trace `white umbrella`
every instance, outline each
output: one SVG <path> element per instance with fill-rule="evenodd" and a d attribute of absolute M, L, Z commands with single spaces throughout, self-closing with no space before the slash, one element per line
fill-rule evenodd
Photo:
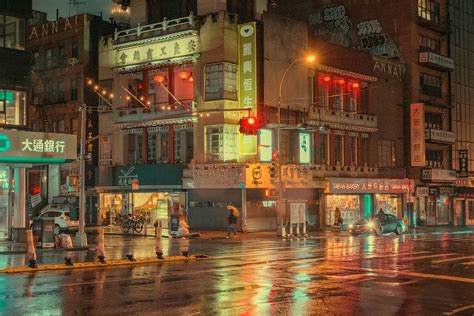
<path fill-rule="evenodd" d="M 236 207 L 232 205 L 229 205 L 225 208 L 227 208 L 227 210 L 231 211 L 232 209 L 234 216 L 239 217 L 240 217 L 240 213 L 238 209 Z"/>

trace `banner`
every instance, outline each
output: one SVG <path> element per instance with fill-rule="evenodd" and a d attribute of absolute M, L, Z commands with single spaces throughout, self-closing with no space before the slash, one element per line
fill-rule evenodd
<path fill-rule="evenodd" d="M 411 167 L 423 167 L 425 164 L 425 140 L 424 103 L 414 103 L 410 105 L 410 119 L 411 153 Z"/>

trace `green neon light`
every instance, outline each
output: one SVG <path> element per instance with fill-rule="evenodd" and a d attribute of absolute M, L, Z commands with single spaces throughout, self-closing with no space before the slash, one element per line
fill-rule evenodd
<path fill-rule="evenodd" d="M 0 157 L 0 162 L 11 162 L 16 163 L 14 162 L 29 163 L 64 163 L 68 160 L 60 158 L 40 158 L 20 157 Z"/>
<path fill-rule="evenodd" d="M 367 217 L 371 215 L 372 204 L 371 199 L 371 195 L 369 194 L 365 194 L 364 197 L 364 216 Z"/>

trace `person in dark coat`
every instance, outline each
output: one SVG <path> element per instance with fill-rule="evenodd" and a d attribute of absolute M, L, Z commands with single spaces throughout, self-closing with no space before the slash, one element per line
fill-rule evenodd
<path fill-rule="evenodd" d="M 235 233 L 234 234 L 234 237 L 237 237 L 236 225 L 237 223 L 237 218 L 234 214 L 234 210 L 230 209 L 229 212 L 229 214 L 227 218 L 228 222 L 228 233 L 226 238 L 230 238 L 231 232 Z"/>

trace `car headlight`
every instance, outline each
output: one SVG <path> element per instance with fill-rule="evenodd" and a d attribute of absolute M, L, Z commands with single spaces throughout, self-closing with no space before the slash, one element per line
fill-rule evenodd
<path fill-rule="evenodd" d="M 366 224 L 367 228 L 371 229 L 374 228 L 375 224 L 373 222 L 369 222 Z"/>

